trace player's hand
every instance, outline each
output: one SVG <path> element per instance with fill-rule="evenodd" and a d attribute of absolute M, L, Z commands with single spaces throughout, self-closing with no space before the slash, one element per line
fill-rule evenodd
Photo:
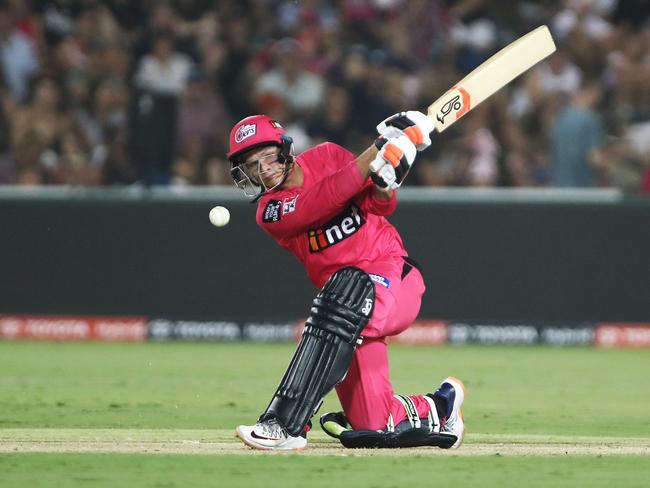
<path fill-rule="evenodd" d="M 380 149 L 375 159 L 370 164 L 370 177 L 378 188 L 385 191 L 395 190 L 399 188 L 408 174 L 417 154 L 416 147 L 406 135 L 402 134 L 396 137 L 386 138 L 380 137 L 375 141 L 375 145 Z"/>
<path fill-rule="evenodd" d="M 379 124 L 376 129 L 379 134 L 387 138 L 394 137 L 401 134 L 406 135 L 416 147 L 419 152 L 429 147 L 431 143 L 430 134 L 434 129 L 434 124 L 428 116 L 423 113 L 416 111 L 407 111 L 398 113 L 386 119 Z"/>

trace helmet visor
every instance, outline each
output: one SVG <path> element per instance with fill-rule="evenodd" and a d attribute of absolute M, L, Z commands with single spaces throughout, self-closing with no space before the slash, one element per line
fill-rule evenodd
<path fill-rule="evenodd" d="M 244 161 L 235 166 L 231 170 L 231 175 L 237 187 L 243 190 L 246 195 L 251 196 L 256 196 L 260 190 L 266 192 L 274 189 L 281 185 L 284 181 L 289 168 L 285 159 L 275 151 L 274 153 L 264 155 L 257 159 L 253 160 Z"/>
<path fill-rule="evenodd" d="M 241 166 L 235 166 L 230 170 L 231 175 L 236 187 L 242 190 L 246 196 L 253 197 L 257 196 L 261 191 L 261 184 L 258 182 L 254 183 L 250 176 L 243 170 Z"/>

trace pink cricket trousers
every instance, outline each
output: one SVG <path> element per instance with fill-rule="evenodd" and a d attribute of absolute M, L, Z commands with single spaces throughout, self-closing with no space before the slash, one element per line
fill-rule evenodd
<path fill-rule="evenodd" d="M 363 341 L 357 348 L 344 381 L 335 388 L 344 411 L 354 429 L 385 429 L 391 413 L 395 425 L 407 418 L 406 413 L 400 401 L 393 397 L 394 392 L 390 381 L 386 337 L 398 334 L 410 326 L 417 317 L 425 287 L 423 279 L 418 269 L 413 267 L 403 279 L 401 278 L 405 262 L 400 258 L 393 258 L 389 260 L 358 265 L 361 269 L 382 278 L 373 279 L 376 293 L 375 307 L 370 321 L 362 333 Z M 411 395 L 421 418 L 425 418 L 429 412 L 429 405 L 421 395 Z"/>

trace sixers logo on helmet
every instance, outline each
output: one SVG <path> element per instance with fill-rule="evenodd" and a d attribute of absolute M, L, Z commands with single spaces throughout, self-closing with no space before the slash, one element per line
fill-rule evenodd
<path fill-rule="evenodd" d="M 266 145 L 274 145 L 280 147 L 285 158 L 291 157 L 291 138 L 286 135 L 284 129 L 276 121 L 265 115 L 253 115 L 243 119 L 234 125 L 229 135 L 229 148 L 227 156 L 231 163 L 238 164 L 237 160 L 240 155 L 248 150 Z"/>
<path fill-rule="evenodd" d="M 240 143 L 246 139 L 255 135 L 257 131 L 257 124 L 244 124 L 237 129 L 235 136 L 235 142 Z"/>

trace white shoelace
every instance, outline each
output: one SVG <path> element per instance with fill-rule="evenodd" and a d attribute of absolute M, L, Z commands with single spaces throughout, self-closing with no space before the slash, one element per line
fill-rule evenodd
<path fill-rule="evenodd" d="M 272 419 L 258 424 L 262 435 L 268 438 L 275 438 L 288 437 L 282 426 L 274 420 Z"/>
<path fill-rule="evenodd" d="M 440 430 L 444 432 L 449 432 L 453 433 L 456 421 L 458 417 L 457 414 L 453 416 L 453 411 L 451 416 L 450 414 L 450 417 L 445 419 L 445 421 Z"/>

